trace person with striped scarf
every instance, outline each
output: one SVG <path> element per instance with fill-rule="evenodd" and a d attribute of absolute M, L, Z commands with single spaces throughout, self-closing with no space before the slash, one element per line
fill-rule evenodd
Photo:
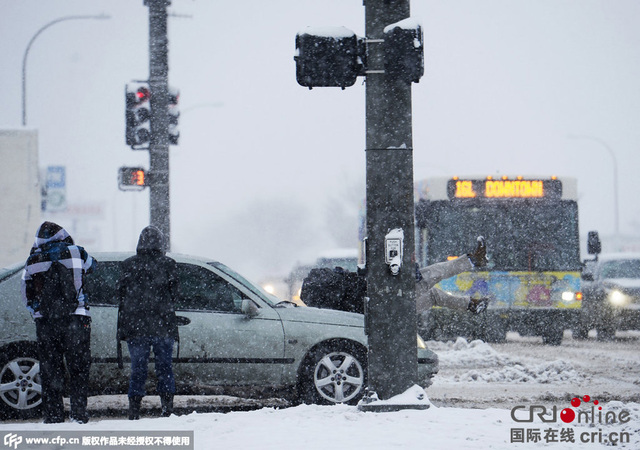
<path fill-rule="evenodd" d="M 35 241 L 25 265 L 22 277 L 22 294 L 25 304 L 35 321 L 42 387 L 43 414 L 45 423 L 56 423 L 65 421 L 63 399 L 65 379 L 65 362 L 69 372 L 70 412 L 70 419 L 81 424 L 89 421 L 87 410 L 87 384 L 91 361 L 90 345 L 91 321 L 88 302 L 82 288 L 84 275 L 94 269 L 96 262 L 83 247 L 76 245 L 67 231 L 59 225 L 52 222 L 45 221 L 37 230 Z M 54 261 L 60 262 L 72 275 L 77 295 L 77 305 L 74 311 L 64 314 L 60 317 L 47 317 L 41 310 L 37 285 L 34 279 L 48 270 Z"/>

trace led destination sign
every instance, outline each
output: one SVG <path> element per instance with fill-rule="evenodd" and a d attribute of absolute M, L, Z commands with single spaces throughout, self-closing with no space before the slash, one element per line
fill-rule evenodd
<path fill-rule="evenodd" d="M 524 179 L 520 178 L 512 180 L 506 179 L 495 180 L 490 178 L 483 180 L 477 180 L 459 179 L 456 178 L 449 180 L 447 188 L 449 199 L 469 199 L 473 198 L 488 199 L 533 199 L 552 198 L 559 199 L 562 195 L 562 184 L 560 180 L 554 179 L 543 180 L 537 179 Z"/>

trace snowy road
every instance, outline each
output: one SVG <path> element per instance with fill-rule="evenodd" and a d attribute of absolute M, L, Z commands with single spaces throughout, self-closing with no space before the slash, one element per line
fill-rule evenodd
<path fill-rule="evenodd" d="M 640 402 L 640 331 L 618 332 L 615 341 L 599 342 L 592 336 L 586 340 L 573 340 L 570 332 L 566 332 L 562 345 L 556 347 L 543 345 L 540 337 L 523 337 L 509 332 L 506 344 L 487 344 L 480 341 L 468 342 L 462 339 L 449 343 L 431 341 L 427 344 L 440 356 L 440 372 L 427 392 L 433 405 L 478 408 L 510 408 L 519 404 L 535 402 L 545 404 L 566 402 L 577 396 L 589 395 L 602 401 Z"/>
<path fill-rule="evenodd" d="M 505 344 L 488 344 L 481 341 L 468 342 L 461 338 L 454 342 L 428 341 L 428 346 L 436 352 L 440 359 L 440 371 L 426 392 L 431 402 L 437 407 L 510 409 L 517 405 L 529 404 L 561 405 L 576 397 L 587 395 L 602 402 L 619 401 L 626 403 L 640 403 L 640 331 L 617 333 L 616 341 L 600 342 L 592 336 L 586 340 L 573 340 L 570 332 L 566 332 L 562 345 L 557 347 L 543 345 L 540 337 L 522 337 L 515 333 L 509 333 Z M 250 400 L 224 396 L 176 396 L 176 409 L 183 414 L 191 412 L 220 412 L 258 409 L 262 407 L 285 407 L 289 404 L 282 399 Z M 125 395 L 90 397 L 88 406 L 94 418 L 115 419 L 126 417 L 127 399 Z M 154 395 L 143 399 L 143 409 L 152 416 L 159 414 L 159 399 Z"/>
<path fill-rule="evenodd" d="M 378 414 L 360 412 L 355 406 L 340 405 L 331 407 L 308 405 L 286 408 L 261 407 L 278 405 L 279 401 L 244 401 L 224 396 L 176 397 L 176 403 L 182 415 L 158 419 L 158 396 L 145 397 L 143 404 L 143 419 L 135 422 L 126 420 L 126 396 L 92 396 L 89 402 L 92 418 L 88 424 L 43 424 L 37 419 L 30 421 L 7 421 L 0 424 L 0 435 L 16 444 L 21 439 L 20 449 L 61 448 L 26 444 L 27 437 L 58 436 L 79 438 L 83 440 L 116 436 L 126 439 L 162 433 L 170 435 L 186 430 L 192 433 L 192 447 L 175 447 L 170 448 L 261 450 L 325 449 L 332 442 L 351 449 L 384 450 L 399 448 L 415 450 L 482 449 L 507 450 L 545 447 L 555 450 L 569 450 L 586 447 L 596 450 L 605 450 L 615 444 L 620 448 L 637 450 L 640 446 L 640 332 L 618 334 L 614 342 L 574 341 L 569 333 L 560 347 L 543 346 L 540 338 L 524 338 L 511 334 L 505 344 L 491 345 L 478 341 L 428 342 L 441 358 L 441 371 L 427 392 L 433 407 L 423 411 L 410 410 Z M 596 405 L 603 405 L 603 414 L 612 415 L 618 422 L 589 418 Z M 527 420 L 527 412 L 546 405 L 547 415 Z M 578 414 L 578 419 L 561 419 L 561 409 L 570 407 Z M 548 412 L 556 406 L 559 415 L 551 420 Z M 576 396 L 583 400 L 576 408 L 570 400 Z M 241 407 L 257 410 L 226 412 Z M 514 414 L 514 406 L 521 408 Z"/>
<path fill-rule="evenodd" d="M 588 340 L 573 340 L 570 332 L 566 332 L 562 345 L 556 347 L 543 345 L 540 337 L 522 337 L 515 333 L 509 333 L 505 344 L 488 344 L 481 341 L 468 342 L 461 338 L 454 342 L 429 341 L 427 345 L 438 354 L 440 359 L 440 373 L 435 377 L 433 385 L 426 390 L 428 397 L 435 406 L 443 407 L 511 409 L 515 405 L 537 403 L 562 405 L 577 396 L 589 395 L 601 401 L 616 401 L 640 403 L 640 331 L 617 333 L 616 341 L 598 342 L 593 335 Z M 245 400 L 223 396 L 177 396 L 175 405 L 184 413 L 195 410 L 202 412 L 255 409 L 260 407 L 286 406 L 287 402 L 279 399 L 259 400 Z M 96 415 L 124 415 L 127 403 L 125 396 L 92 397 L 89 401 L 89 406 Z M 154 395 L 144 398 L 144 406 L 155 411 L 159 410 L 159 400 Z"/>

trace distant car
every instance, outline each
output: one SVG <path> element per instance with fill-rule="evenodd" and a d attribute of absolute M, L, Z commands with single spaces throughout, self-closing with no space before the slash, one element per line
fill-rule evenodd
<path fill-rule="evenodd" d="M 297 306 L 273 297 L 223 264 L 207 259 L 172 254 L 178 263 L 182 297 L 176 311 L 181 319 L 179 344 L 174 351 L 174 365 L 178 394 L 225 394 L 243 397 L 254 397 L 279 395 L 295 402 L 331 404 L 356 402 L 362 397 L 367 381 L 367 343 L 362 315 L 344 312 Z M 42 402 L 40 376 L 36 347 L 35 326 L 21 299 L 20 288 L 22 263 L 0 270 L 0 417 L 25 417 L 38 414 Z M 91 347 L 93 360 L 89 382 L 91 394 L 127 393 L 130 364 L 126 343 L 122 344 L 124 368 L 118 369 L 116 331 L 117 304 L 116 285 L 120 272 L 120 262 L 133 254 L 127 253 L 100 253 L 92 255 L 99 261 L 96 272 L 85 277 L 85 289 L 91 306 L 92 324 Z M 419 384 L 427 388 L 438 369 L 437 356 L 417 336 Z M 154 377 L 149 377 L 148 393 L 154 393 Z"/>
<path fill-rule="evenodd" d="M 640 329 L 640 253 L 618 253 L 614 254 L 601 254 L 596 261 L 588 261 L 582 274 L 583 282 L 583 298 L 580 324 L 577 331 L 578 337 L 585 337 L 589 330 L 595 328 L 597 332 L 598 339 L 610 339 L 614 337 L 616 330 Z"/>

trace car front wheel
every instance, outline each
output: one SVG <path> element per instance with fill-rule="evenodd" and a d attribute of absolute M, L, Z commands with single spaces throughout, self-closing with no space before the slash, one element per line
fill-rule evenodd
<path fill-rule="evenodd" d="M 39 414 L 42 401 L 42 389 L 40 375 L 40 368 L 35 349 L 28 346 L 10 346 L 0 352 L 0 417 L 7 418 L 11 417 L 26 418 Z"/>
<path fill-rule="evenodd" d="M 306 359 L 302 369 L 300 391 L 300 400 L 304 403 L 327 404 L 336 404 L 340 403 L 355 404 L 361 399 L 364 393 L 367 378 L 366 367 L 366 359 L 362 351 L 355 348 L 351 345 L 343 346 L 322 346 L 314 350 Z"/>

